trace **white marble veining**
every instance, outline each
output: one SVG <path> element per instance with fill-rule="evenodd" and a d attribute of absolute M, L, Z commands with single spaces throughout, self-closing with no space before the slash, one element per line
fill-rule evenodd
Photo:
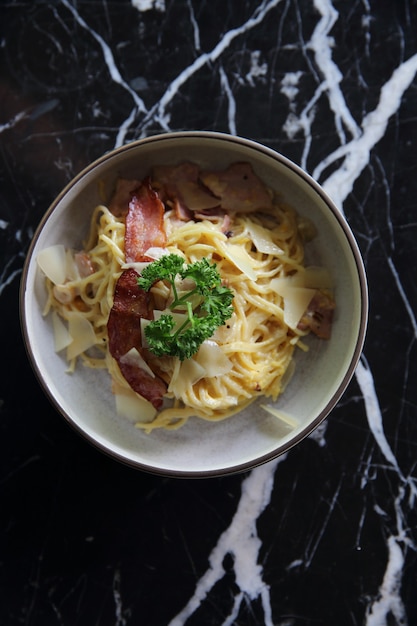
<path fill-rule="evenodd" d="M 262 568 L 259 562 L 259 552 L 261 544 L 256 527 L 256 523 L 259 517 L 269 503 L 274 483 L 274 475 L 277 465 L 285 460 L 285 454 L 278 459 L 253 470 L 250 474 L 242 483 L 241 497 L 235 514 L 227 530 L 222 533 L 217 544 L 209 556 L 209 568 L 198 582 L 194 593 L 182 611 L 170 621 L 169 626 L 183 626 L 189 618 L 206 598 L 213 587 L 224 575 L 223 561 L 226 555 L 231 555 L 233 559 L 233 567 L 239 591 L 235 596 L 230 615 L 222 622 L 222 626 L 230 626 L 235 623 L 242 602 L 261 599 L 265 622 L 265 626 L 273 626 L 272 614 L 269 596 L 269 589 L 262 577 Z"/>
<path fill-rule="evenodd" d="M 123 20 L 121 32 L 113 33 L 114 3 L 104 2 L 91 11 L 92 3 L 62 0 L 47 14 L 56 52 L 63 48 L 52 27 L 77 28 L 94 53 L 107 89 L 92 96 L 85 87 L 85 104 L 69 105 L 71 98 L 83 101 L 84 92 L 55 93 L 35 82 L 36 98 L 29 99 L 31 80 L 30 56 L 21 55 L 28 65 L 25 78 L 8 116 L 0 119 L 0 137 L 4 144 L 5 181 L 20 179 L 17 133 L 22 133 L 27 154 L 37 142 L 49 142 L 53 172 L 69 179 L 78 166 L 68 135 L 76 142 L 106 141 L 106 150 L 155 132 L 193 128 L 187 116 L 198 93 L 191 89 L 206 71 L 211 77 L 205 84 L 209 105 L 201 126 L 247 136 L 260 129 L 253 138 L 296 155 L 297 161 L 319 181 L 341 212 L 351 219 L 370 271 L 371 301 L 370 336 L 381 340 L 380 348 L 368 343 L 340 411 L 326 421 L 303 443 L 305 456 L 292 452 L 252 471 L 238 483 L 234 512 L 206 551 L 207 564 L 196 569 L 191 592 L 184 593 L 179 584 L 180 609 L 173 609 L 165 624 L 184 626 L 203 611 L 208 623 L 230 626 L 243 622 L 242 615 L 257 615 L 251 623 L 292 626 L 306 623 L 330 625 L 325 605 L 310 614 L 296 594 L 290 598 L 283 571 L 291 582 L 299 578 L 307 586 L 328 567 L 330 606 L 334 574 L 332 533 L 341 526 L 340 568 L 351 565 L 351 579 L 340 577 L 349 587 L 349 604 L 344 623 L 371 626 L 412 626 L 409 588 L 417 552 L 415 513 L 417 486 L 413 422 L 416 406 L 412 395 L 417 334 L 415 280 L 403 267 L 412 264 L 411 242 L 406 257 L 402 247 L 415 239 L 417 220 L 398 217 L 416 203 L 409 193 L 393 197 L 394 176 L 407 178 L 404 188 L 416 177 L 415 163 L 394 167 L 395 156 L 407 150 L 415 135 L 415 112 L 404 118 L 402 110 L 416 94 L 417 53 L 409 39 L 415 2 L 396 3 L 397 10 L 364 0 L 349 7 L 335 0 L 264 0 L 246 3 L 241 15 L 225 11 L 223 24 L 215 24 L 207 47 L 207 28 L 202 16 L 207 3 L 154 0 L 131 0 L 126 4 L 139 21 L 131 33 Z M 32 160 L 33 177 L 19 193 L 22 209 L 18 220 L 12 205 L 0 217 L 0 235 L 8 242 L 0 273 L 0 303 L 18 283 L 25 254 L 37 220 L 30 216 L 39 189 L 39 171 Z M 132 616 L 145 601 L 147 567 L 152 573 L 147 589 L 158 585 L 158 566 L 149 561 L 134 580 L 138 596 L 126 594 L 128 556 L 105 563 L 101 571 L 110 572 L 111 618 L 106 622 L 121 626 L 136 624 Z M 179 53 L 172 38 L 172 71 L 158 78 L 156 88 L 146 70 L 151 57 L 130 52 L 130 44 L 147 25 L 156 57 L 164 28 L 176 8 L 190 37 Z M 46 604 L 54 607 L 56 621 L 43 624 L 70 624 L 65 615 L 66 604 L 86 582 L 100 559 L 92 557 L 90 574 L 77 572 L 63 590 L 51 572 Z M 47 537 L 31 569 L 24 607 L 30 607 L 12 623 L 35 626 L 35 608 L 42 594 L 42 579 Z M 151 509 L 156 496 L 152 489 L 143 501 L 151 512 L 150 529 L 163 521 L 154 545 L 170 548 L 181 536 L 161 514 L 165 508 Z M 25 460 L 16 452 L 0 483 L 9 484 L 43 458 L 37 450 L 30 450 Z M 227 608 L 216 614 L 216 588 L 226 577 L 224 558 L 230 556 L 234 587 L 228 591 Z M 306 518 L 301 537 L 286 547 L 287 515 L 296 529 L 304 505 Z M 393 301 L 399 326 L 384 327 L 384 314 Z M 94 550 L 101 525 L 86 529 L 89 549 Z M 310 471 L 322 480 L 298 494 L 303 480 L 308 482 Z M 142 535 L 132 532 L 130 550 L 137 556 Z M 0 411 L 8 410 L 10 402 L 7 389 L 0 391 Z M 414 135 L 399 138 L 393 153 L 388 152 L 405 127 L 410 129 L 414 118 Z M 81 38 L 72 52 L 74 65 L 82 61 Z M 269 516 L 269 534 L 262 536 L 260 519 Z M 376 186 L 380 189 L 371 209 L 365 202 Z M 387 29 L 387 36 L 373 30 L 376 18 Z M 395 341 L 401 346 L 401 357 L 393 367 Z M 65 109 L 70 130 L 56 121 Z M 45 19 L 48 2 L 32 18 Z M 348 442 L 342 452 L 334 430 Z M 345 41 L 345 25 L 357 15 Z M 59 52 L 49 63 L 53 71 L 60 58 Z M 195 516 L 200 500 L 194 499 L 191 511 Z M 9 518 L 8 529 L 19 526 L 14 518 Z M 260 109 L 245 109 L 247 99 Z M 192 102 L 183 117 L 177 112 Z M 3 48 L 12 44 L 2 35 Z M 91 623 L 100 623 L 99 610 Z M 24 424 L 18 403 L 15 410 Z M 270 583 L 279 567 L 275 585 Z M 51 509 L 51 521 L 58 515 Z"/>

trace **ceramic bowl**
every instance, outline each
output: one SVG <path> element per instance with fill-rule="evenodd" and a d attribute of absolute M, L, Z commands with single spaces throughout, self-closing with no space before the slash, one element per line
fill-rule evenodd
<path fill-rule="evenodd" d="M 118 460 L 140 469 L 169 476 L 194 477 L 216 476 L 247 470 L 277 457 L 304 439 L 325 419 L 341 397 L 353 374 L 362 350 L 367 320 L 367 290 L 365 273 L 359 250 L 351 231 L 342 214 L 313 179 L 288 159 L 267 147 L 246 139 L 215 132 L 182 132 L 154 136 L 125 145 L 106 154 L 87 167 L 66 186 L 46 212 L 34 235 L 25 263 L 21 286 L 21 317 L 23 334 L 32 366 L 46 394 L 68 423 L 96 447 Z M 328 267 L 333 275 L 337 305 L 331 339 L 326 342 L 309 336 L 309 352 L 297 351 L 295 373 L 285 391 L 276 402 L 276 408 L 296 418 L 297 427 L 290 427 L 254 404 L 234 416 L 214 423 L 192 417 L 183 428 L 172 431 L 157 430 L 148 435 L 116 415 L 107 371 L 91 371 L 80 364 L 72 375 L 67 374 L 64 355 L 55 353 L 50 318 L 42 315 L 46 295 L 43 278 L 37 267 L 36 258 L 39 251 L 58 242 L 77 249 L 85 238 L 93 208 L 101 202 L 103 187 L 110 193 L 118 176 L 143 178 L 154 164 L 172 164 L 187 160 L 195 162 L 206 168 L 220 169 L 235 161 L 249 161 L 262 181 L 277 191 L 302 215 L 308 216 L 317 227 L 318 235 L 308 246 L 308 262 Z"/>

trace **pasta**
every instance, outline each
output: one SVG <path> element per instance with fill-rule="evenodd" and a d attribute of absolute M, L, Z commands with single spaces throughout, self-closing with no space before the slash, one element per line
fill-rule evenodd
<path fill-rule="evenodd" d="M 233 291 L 233 315 L 212 337 L 189 362 L 169 356 L 151 358 L 149 364 L 168 384 L 164 406 L 143 422 L 138 414 L 137 426 L 149 432 L 157 428 L 171 429 L 180 427 L 192 416 L 214 421 L 224 419 L 260 397 L 276 400 L 285 387 L 293 368 L 293 355 L 296 347 L 307 350 L 303 338 L 311 329 L 307 327 L 290 327 L 285 319 L 284 298 L 276 287 L 280 280 L 304 273 L 304 244 L 300 219 L 294 209 L 273 196 L 271 207 L 262 211 L 228 214 L 226 223 L 224 213 L 206 218 L 202 215 L 181 222 L 171 203 L 167 203 L 163 219 L 166 236 L 166 252 L 180 254 L 188 264 L 205 258 L 215 263 L 224 283 Z M 137 263 L 126 264 L 125 253 L 126 216 L 117 216 L 105 205 L 96 206 L 92 215 L 89 235 L 82 252 L 66 251 L 66 280 L 59 286 L 46 278 L 48 297 L 44 313 L 56 314 L 70 326 L 81 319 L 87 331 L 86 348 L 71 352 L 71 337 L 67 346 L 68 370 L 73 372 L 79 358 L 85 367 L 105 369 L 109 372 L 116 395 L 135 395 L 108 349 L 107 323 L 113 304 L 116 283 L 127 266 L 139 267 Z M 165 284 L 157 282 L 151 290 L 156 309 L 163 308 L 167 296 Z M 213 347 L 221 352 L 220 365 L 210 364 Z M 205 374 L 199 378 L 189 371 L 192 366 Z"/>

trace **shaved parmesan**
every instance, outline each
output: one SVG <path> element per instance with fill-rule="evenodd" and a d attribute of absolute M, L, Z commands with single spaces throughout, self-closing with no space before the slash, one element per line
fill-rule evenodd
<path fill-rule="evenodd" d="M 175 397 L 180 398 L 186 393 L 187 389 L 204 377 L 206 372 L 205 368 L 192 358 L 183 361 L 178 369 L 174 374 L 168 388 L 168 392 L 173 393 Z"/>
<path fill-rule="evenodd" d="M 52 311 L 52 322 L 54 342 L 54 346 L 55 352 L 59 352 L 69 346 L 72 341 L 72 338 L 65 324 L 56 311 Z"/>
<path fill-rule="evenodd" d="M 146 256 L 155 260 L 160 259 L 162 256 L 170 254 L 167 248 L 159 247 L 149 247 L 145 252 L 145 256 Z"/>
<path fill-rule="evenodd" d="M 257 277 L 253 267 L 251 258 L 243 247 L 234 244 L 219 242 L 219 245 L 225 257 L 226 258 L 251 280 L 255 281 Z"/>
<path fill-rule="evenodd" d="M 141 275 L 143 271 L 150 263 L 151 262 L 127 262 L 129 263 L 124 263 L 120 266 L 123 270 L 128 269 L 133 269 L 140 275 Z"/>
<path fill-rule="evenodd" d="M 144 256 L 148 257 L 153 260 L 160 259 L 164 255 L 170 254 L 166 248 L 158 247 L 152 247 L 145 250 Z M 138 261 L 136 262 L 128 262 L 121 265 L 122 269 L 134 269 L 140 276 L 143 271 L 152 261 Z"/>
<path fill-rule="evenodd" d="M 173 333 L 177 331 L 184 323 L 188 321 L 189 318 L 187 314 L 181 313 L 172 312 L 170 309 L 160 310 L 155 309 L 153 312 L 154 316 L 154 320 L 159 320 L 162 315 L 167 315 L 171 316 L 174 320 L 175 324 L 172 331 Z"/>
<path fill-rule="evenodd" d="M 280 295 L 284 301 L 284 322 L 291 328 L 296 328 L 301 319 L 318 289 L 332 289 L 332 279 L 330 273 L 326 268 L 315 266 L 309 266 L 304 269 L 298 270 L 294 275 L 280 278 L 276 278 L 270 281 L 270 287 Z"/>
<path fill-rule="evenodd" d="M 79 270 L 75 262 L 72 250 L 68 249 L 66 252 L 66 269 L 65 267 L 66 279 L 69 281 L 76 280 L 80 278 Z"/>
<path fill-rule="evenodd" d="M 44 249 L 37 254 L 37 261 L 38 265 L 44 274 L 55 284 L 62 284 L 66 281 L 67 260 L 65 247 L 61 244 L 57 244 Z"/>
<path fill-rule="evenodd" d="M 138 394 L 128 389 L 118 386 L 115 389 L 115 396 L 116 410 L 118 415 L 127 419 L 133 423 L 150 423 L 155 417 L 157 411 L 150 402 Z"/>
<path fill-rule="evenodd" d="M 87 319 L 81 315 L 75 313 L 69 318 L 68 327 L 68 331 L 72 338 L 72 340 L 67 349 L 67 356 L 68 360 L 71 360 L 94 345 L 96 342 L 96 338 L 92 324 Z"/>
<path fill-rule="evenodd" d="M 155 374 L 151 369 L 138 351 L 134 346 L 133 348 L 120 358 L 120 362 L 135 367 L 137 367 L 143 370 L 147 373 L 153 378 L 155 378 Z"/>
<path fill-rule="evenodd" d="M 271 282 L 272 288 L 279 293 L 289 287 L 302 287 L 314 289 L 330 289 L 333 287 L 333 283 L 331 275 L 327 268 L 316 266 L 309 266 L 303 269 L 299 269 L 294 275 L 273 279 Z"/>
<path fill-rule="evenodd" d="M 284 298 L 284 322 L 291 328 L 296 328 L 302 317 L 309 305 L 315 294 L 316 290 L 300 287 L 289 288 Z"/>
<path fill-rule="evenodd" d="M 292 428 L 297 428 L 298 424 L 297 420 L 292 416 L 277 409 L 273 406 L 269 404 L 261 404 L 260 406 L 266 411 Z"/>
<path fill-rule="evenodd" d="M 140 318 L 141 339 L 141 341 L 142 347 L 149 348 L 145 333 L 145 329 L 148 324 L 152 321 L 144 318 Z"/>
<path fill-rule="evenodd" d="M 229 372 L 233 368 L 232 363 L 217 343 L 211 340 L 206 340 L 201 345 L 195 357 L 196 362 L 206 369 L 205 377 L 211 377 L 223 375 Z"/>
<path fill-rule="evenodd" d="M 332 278 L 327 268 L 316 266 L 307 266 L 304 270 L 300 270 L 288 279 L 291 283 L 292 286 L 303 287 L 318 289 L 331 289 L 333 286 Z"/>
<path fill-rule="evenodd" d="M 272 241 L 272 237 L 270 232 L 264 227 L 255 223 L 249 222 L 247 229 L 252 240 L 257 250 L 262 253 L 273 255 L 282 255 L 284 251 Z"/>
<path fill-rule="evenodd" d="M 276 279 L 273 279 L 270 284 L 271 288 L 281 295 L 284 301 L 284 322 L 291 328 L 295 329 L 300 321 L 303 315 L 307 309 L 316 292 L 315 289 L 293 286 L 290 278 L 280 278 Z"/>
<path fill-rule="evenodd" d="M 275 278 L 270 281 L 269 285 L 271 289 L 283 297 L 286 290 L 287 288 L 291 286 L 290 278 L 288 277 L 283 277 L 281 278 Z"/>

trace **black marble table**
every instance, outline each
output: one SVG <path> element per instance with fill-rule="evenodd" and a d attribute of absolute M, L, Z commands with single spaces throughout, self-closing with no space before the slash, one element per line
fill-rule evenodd
<path fill-rule="evenodd" d="M 417 0 L 36 0 L 3 0 L 0 6 L 0 298 L 1 311 L 0 454 L 0 626 L 141 626 L 145 625 L 386 626 L 417 624 L 417 64 Z M 214 130 L 248 137 L 274 148 L 302 166 L 321 183 L 348 219 L 363 254 L 369 279 L 370 319 L 363 357 L 343 399 L 319 429 L 289 453 L 246 474 L 203 480 L 182 480 L 149 475 L 124 466 L 98 452 L 68 427 L 44 396 L 29 365 L 20 332 L 18 297 L 22 266 L 34 229 L 55 195 L 85 165 L 109 149 L 151 134 L 185 129 Z"/>

